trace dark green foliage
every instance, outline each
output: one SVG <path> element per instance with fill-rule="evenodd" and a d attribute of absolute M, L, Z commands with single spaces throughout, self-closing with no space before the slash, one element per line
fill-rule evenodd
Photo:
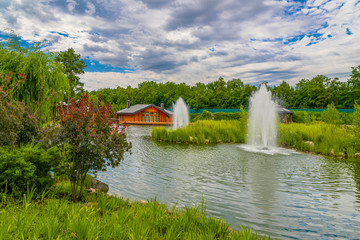
<path fill-rule="evenodd" d="M 195 122 L 201 120 L 214 120 L 214 114 L 206 110 L 203 110 L 203 112 L 192 119 L 192 122 Z"/>
<path fill-rule="evenodd" d="M 190 108 L 196 110 L 200 108 L 239 108 L 240 105 L 247 107 L 250 95 L 258 88 L 245 84 L 239 79 L 225 81 L 222 77 L 217 80 L 206 84 L 202 83 L 198 83 L 194 86 L 190 86 L 183 83 L 179 84 L 171 82 L 164 83 L 146 82 L 140 83 L 136 89 L 129 86 L 126 88 L 119 87 L 115 89 L 102 89 L 90 92 L 90 98 L 96 100 L 98 95 L 102 95 L 103 99 L 112 103 L 113 110 L 120 110 L 126 107 L 126 101 L 129 97 L 132 105 L 139 104 L 154 104 L 159 106 L 163 102 L 167 108 L 171 108 L 173 103 L 181 96 Z M 288 108 L 324 108 L 333 102 L 336 108 L 352 108 L 354 101 L 360 102 L 360 66 L 354 68 L 350 77 L 347 82 L 340 82 L 337 78 L 331 79 L 323 75 L 319 75 L 311 79 L 302 79 L 293 87 L 284 81 L 278 86 L 268 87 L 272 92 L 274 97 L 278 100 L 280 104 Z"/>
<path fill-rule="evenodd" d="M 28 111 L 28 109 L 22 105 L 18 103 L 7 103 L 3 105 L 0 100 L 0 146 L 12 146 L 30 142 L 32 140 L 37 138 L 39 133 L 39 124 L 36 117 Z"/>
<path fill-rule="evenodd" d="M 84 91 L 83 87 L 84 85 L 80 80 L 80 79 L 77 75 L 81 74 L 85 74 L 84 69 L 86 66 L 84 61 L 80 59 L 80 54 L 76 54 L 73 48 L 69 48 L 68 50 L 59 52 L 57 56 L 56 55 L 56 60 L 64 64 L 65 68 L 65 73 L 67 76 L 69 80 L 70 84 L 70 92 L 71 90 L 70 96 L 73 97 L 77 94 L 80 96 Z"/>
<path fill-rule="evenodd" d="M 203 112 L 199 114 L 190 114 L 191 122 L 195 122 L 201 120 L 238 120 L 247 119 L 247 112 L 243 109 L 241 107 L 241 112 L 237 112 L 231 113 L 220 112 L 212 113 L 206 110 L 203 110 Z"/>
<path fill-rule="evenodd" d="M 3 76 L 0 75 L 0 146 L 13 146 L 18 145 L 29 142 L 34 139 L 38 138 L 39 128 L 39 124 L 36 116 L 30 112 L 28 108 L 22 103 L 14 100 L 14 93 L 19 85 L 25 82 L 26 76 L 22 74 L 16 77 L 12 72 Z"/>
<path fill-rule="evenodd" d="M 11 193 L 17 196 L 21 196 L 27 190 L 28 186 L 34 186 L 38 191 L 42 191 L 52 183 L 50 172 L 51 167 L 56 155 L 54 153 L 57 149 L 52 149 L 47 151 L 41 148 L 39 144 L 38 145 L 30 144 L 9 152 L 9 149 L 0 148 L 0 191 L 4 191 L 6 186 L 8 193 Z"/>

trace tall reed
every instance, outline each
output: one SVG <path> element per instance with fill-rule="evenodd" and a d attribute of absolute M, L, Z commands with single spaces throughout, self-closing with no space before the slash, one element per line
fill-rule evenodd
<path fill-rule="evenodd" d="M 97 195 L 93 194 L 90 198 L 94 200 L 86 203 L 72 202 L 62 199 L 48 199 L 42 202 L 30 202 L 25 211 L 20 205 L 8 205 L 0 209 L 0 239 L 98 239 L 270 239 L 265 237 L 261 237 L 240 225 L 240 231 L 231 230 L 224 220 L 206 216 L 204 206 L 188 207 L 181 210 L 174 207 L 170 210 L 163 204 L 154 199 L 145 204 L 135 202 L 131 203 L 127 200 L 101 194 Z"/>
<path fill-rule="evenodd" d="M 211 143 L 244 143 L 246 134 L 246 120 L 222 120 L 218 121 L 212 120 L 201 120 L 189 125 L 184 128 L 178 128 L 174 130 L 170 128 L 160 127 L 154 127 L 152 131 L 152 138 L 155 140 L 171 142 L 192 143 L 196 144 Z"/>
<path fill-rule="evenodd" d="M 279 130 L 279 144 L 285 146 L 303 151 L 308 151 L 328 155 L 354 157 L 355 153 L 360 151 L 360 139 L 355 136 L 352 126 L 343 126 L 331 124 L 327 124 L 322 122 L 316 122 L 318 123 L 307 124 L 295 123 L 286 125 L 282 124 Z"/>

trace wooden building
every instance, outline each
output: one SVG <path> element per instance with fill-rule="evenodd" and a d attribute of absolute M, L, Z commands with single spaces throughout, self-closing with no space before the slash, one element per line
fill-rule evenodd
<path fill-rule="evenodd" d="M 279 105 L 276 106 L 277 110 L 278 115 L 279 113 L 280 120 L 281 122 L 286 124 L 288 123 L 292 123 L 293 121 L 293 112 L 290 110 L 283 107 Z"/>
<path fill-rule="evenodd" d="M 169 125 L 173 124 L 173 117 L 172 119 L 173 113 L 165 109 L 163 104 L 159 107 L 153 104 L 139 104 L 132 106 L 130 104 L 130 99 L 127 102 L 127 108 L 121 110 L 115 113 L 119 119 L 121 123 L 132 124 L 138 124 L 161 125 Z"/>

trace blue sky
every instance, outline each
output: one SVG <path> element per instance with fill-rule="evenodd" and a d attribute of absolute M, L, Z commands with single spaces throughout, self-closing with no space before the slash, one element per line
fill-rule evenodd
<path fill-rule="evenodd" d="M 137 86 L 138 83 L 151 80 L 159 82 L 172 81 L 178 83 L 183 82 L 192 85 L 198 82 L 211 82 L 222 76 L 227 80 L 238 78 L 251 85 L 266 81 L 273 85 L 279 84 L 284 80 L 292 85 L 304 78 L 311 78 L 321 73 L 331 78 L 338 77 L 344 81 L 349 77 L 352 67 L 360 65 L 360 0 L 293 0 L 155 0 L 0 0 L 0 18 L 2 35 L 7 27 L 13 30 L 26 42 L 46 40 L 52 41 L 47 51 L 63 51 L 72 46 L 83 58 L 87 64 L 86 73 L 80 77 L 87 90 L 121 86 Z"/>

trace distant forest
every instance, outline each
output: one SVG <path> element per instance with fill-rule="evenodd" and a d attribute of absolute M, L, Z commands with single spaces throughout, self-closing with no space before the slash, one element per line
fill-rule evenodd
<path fill-rule="evenodd" d="M 131 105 L 138 104 L 148 104 L 152 103 L 159 106 L 162 102 L 167 107 L 171 107 L 172 103 L 176 101 L 179 97 L 183 98 L 190 108 L 194 109 L 205 108 L 233 108 L 248 107 L 249 98 L 253 92 L 257 90 L 258 87 L 245 84 L 239 79 L 235 79 L 226 81 L 221 76 L 218 80 L 207 84 L 202 83 L 198 83 L 194 86 L 189 86 L 184 83 L 178 84 L 172 82 L 158 83 L 151 81 L 140 83 L 136 89 L 129 86 L 125 88 L 119 87 L 115 89 L 101 89 L 90 92 L 90 98 L 96 100 L 100 94 L 104 102 L 111 102 L 113 111 L 125 108 L 127 99 L 131 99 Z M 278 86 L 267 86 L 281 105 L 290 108 L 326 108 L 328 104 L 334 103 L 336 108 L 352 108 L 360 102 L 360 65 L 357 67 L 353 67 L 349 79 L 345 82 L 340 82 L 337 78 L 331 79 L 323 75 L 319 75 L 311 79 L 302 79 L 292 88 L 285 80 Z"/>

